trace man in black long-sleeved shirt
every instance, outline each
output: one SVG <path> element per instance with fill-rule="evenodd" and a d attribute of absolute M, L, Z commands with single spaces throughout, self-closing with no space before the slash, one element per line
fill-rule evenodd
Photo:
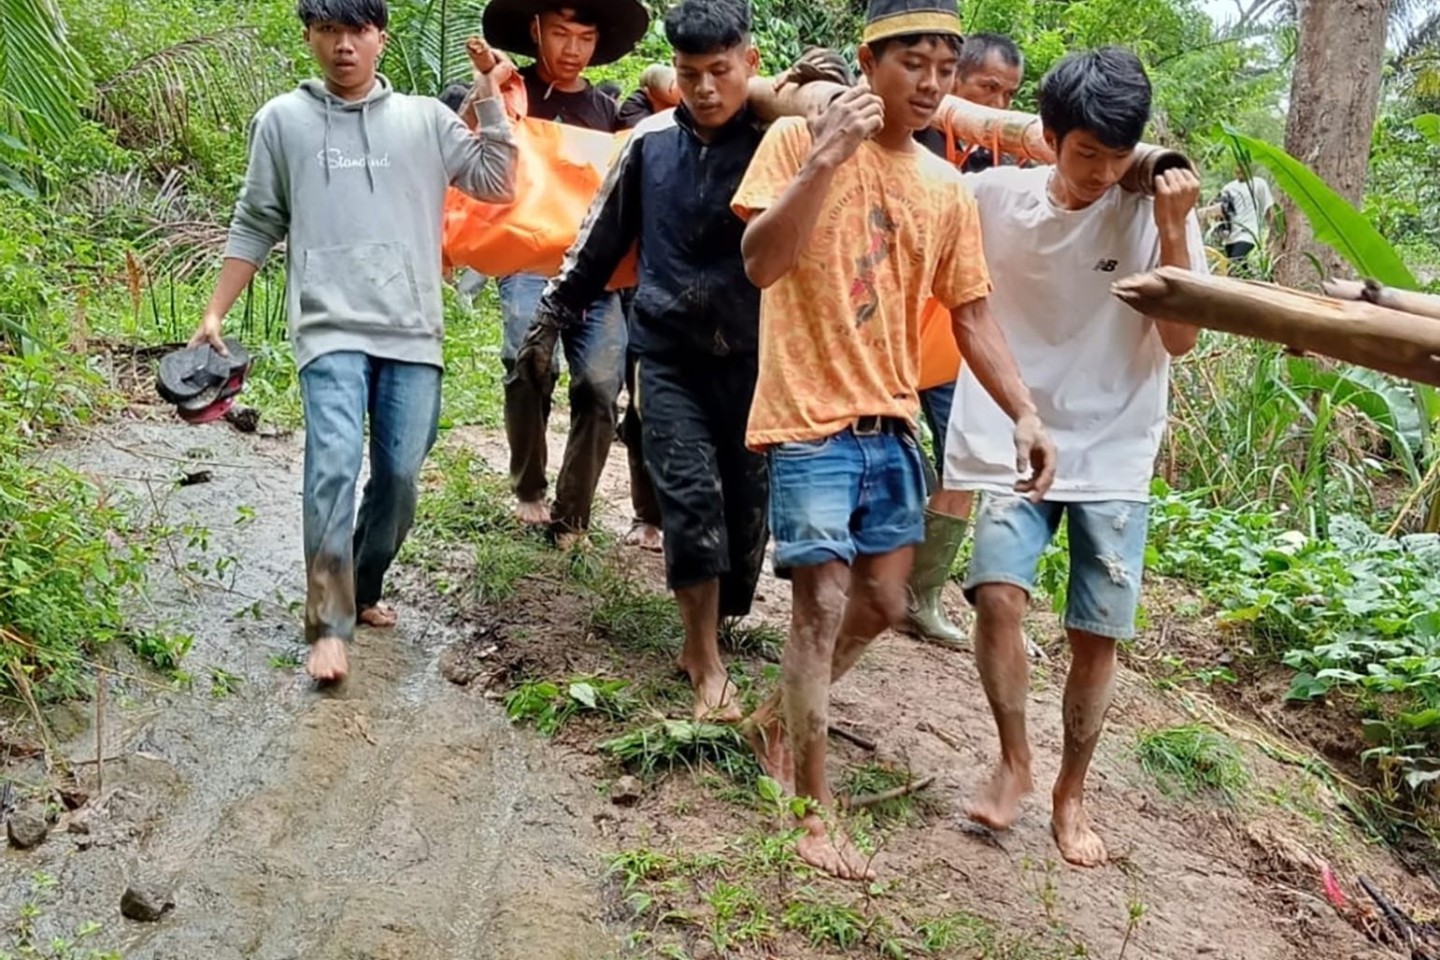
<path fill-rule="evenodd" d="M 744 226 L 729 204 L 762 138 L 762 129 L 747 107 L 747 86 L 759 59 L 750 41 L 748 9 L 732 0 L 685 0 L 666 14 L 666 33 L 673 47 L 682 104 L 674 111 L 651 118 L 637 127 L 606 179 L 559 276 L 546 289 L 518 362 L 546 369 L 558 334 L 585 322 L 584 308 L 605 286 L 628 250 L 638 241 L 638 283 L 630 329 L 646 463 L 661 505 L 668 584 L 675 591 L 686 633 L 681 660 L 696 692 L 695 717 L 716 721 L 738 721 L 741 712 L 717 649 L 720 618 L 744 616 L 750 609 L 768 537 L 768 471 L 765 458 L 746 449 L 745 433 L 757 372 L 759 292 L 746 277 L 740 245 Z"/>

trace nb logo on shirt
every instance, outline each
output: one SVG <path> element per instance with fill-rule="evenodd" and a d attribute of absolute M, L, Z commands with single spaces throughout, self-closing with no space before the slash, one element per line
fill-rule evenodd
<path fill-rule="evenodd" d="M 1110 273 L 1115 272 L 1118 266 L 1118 261 L 1113 259 L 1100 259 L 1093 268 L 1094 271 Z"/>

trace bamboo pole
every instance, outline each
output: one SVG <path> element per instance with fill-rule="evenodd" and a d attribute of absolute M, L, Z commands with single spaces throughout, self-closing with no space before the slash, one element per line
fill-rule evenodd
<path fill-rule="evenodd" d="M 1327 295 L 1342 300 L 1372 303 L 1379 306 L 1432 319 L 1440 320 L 1440 296 L 1426 294 L 1386 287 L 1373 280 L 1357 281 L 1332 279 L 1324 282 L 1321 286 Z"/>
<path fill-rule="evenodd" d="M 1056 161 L 1055 154 L 1045 139 L 1041 119 L 1036 115 L 1020 111 L 995 109 L 947 94 L 930 125 L 935 129 L 947 130 L 964 143 L 983 145 L 1024 161 L 1048 166 Z M 810 116 L 821 112 L 847 88 L 838 83 L 818 79 L 798 86 L 765 78 L 755 78 L 750 81 L 748 100 L 750 107 L 762 120 L 771 121 L 783 116 Z M 1120 184 L 1124 189 L 1152 196 L 1155 178 L 1170 169 L 1185 168 L 1195 171 L 1193 165 L 1182 153 L 1155 145 L 1142 143 L 1137 147 L 1132 164 Z"/>
<path fill-rule="evenodd" d="M 1113 293 L 1141 314 L 1286 345 L 1292 349 L 1338 359 L 1414 381 L 1440 386 L 1440 325 L 1430 319 L 1368 303 L 1342 301 L 1267 284 L 1200 275 L 1174 267 L 1164 267 L 1155 271 L 1126 278 L 1112 285 Z"/>

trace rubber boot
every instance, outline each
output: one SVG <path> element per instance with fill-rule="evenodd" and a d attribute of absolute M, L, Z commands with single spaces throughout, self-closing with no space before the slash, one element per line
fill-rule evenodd
<path fill-rule="evenodd" d="M 964 647 L 966 635 L 949 620 L 942 602 L 943 590 L 968 527 L 968 520 L 949 516 L 927 509 L 925 513 L 926 524 L 925 541 L 916 548 L 913 567 L 908 586 L 908 609 L 903 632 L 913 637 L 956 649 Z"/>

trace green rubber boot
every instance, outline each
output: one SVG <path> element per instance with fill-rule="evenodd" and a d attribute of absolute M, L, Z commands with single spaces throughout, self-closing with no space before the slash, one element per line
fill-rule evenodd
<path fill-rule="evenodd" d="M 906 621 L 902 629 L 907 635 L 958 650 L 965 645 L 966 635 L 950 621 L 942 602 L 943 591 L 953 564 L 968 528 L 968 520 L 949 516 L 927 509 L 925 513 L 926 523 L 926 537 L 924 543 L 916 547 L 914 563 L 908 586 L 909 600 Z"/>

